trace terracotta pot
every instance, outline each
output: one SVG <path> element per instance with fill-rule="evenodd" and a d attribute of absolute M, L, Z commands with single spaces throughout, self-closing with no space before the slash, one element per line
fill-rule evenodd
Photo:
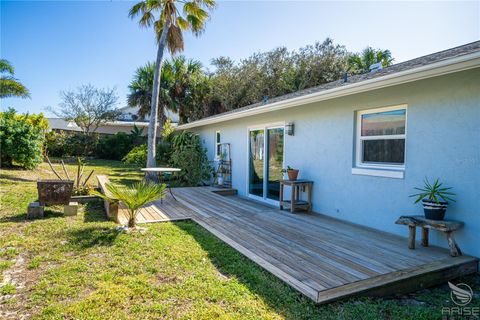
<path fill-rule="evenodd" d="M 292 170 L 287 170 L 288 179 L 291 181 L 293 181 L 297 180 L 298 174 L 299 174 L 299 170 L 295 169 L 290 169 Z"/>

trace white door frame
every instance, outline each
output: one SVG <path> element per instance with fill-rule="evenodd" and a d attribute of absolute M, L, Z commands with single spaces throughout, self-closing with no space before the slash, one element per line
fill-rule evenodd
<path fill-rule="evenodd" d="M 285 121 L 280 122 L 268 123 L 265 124 L 254 125 L 247 127 L 247 154 L 246 161 L 247 159 L 246 182 L 246 195 L 250 198 L 277 206 L 279 205 L 279 201 L 270 199 L 266 197 L 267 185 L 268 181 L 265 179 L 268 175 L 267 171 L 268 171 L 266 156 L 267 144 L 267 129 L 273 129 L 282 128 L 284 137 L 283 142 L 283 160 L 285 161 L 286 140 L 285 137 Z M 255 130 L 264 130 L 264 151 L 263 149 L 264 157 L 263 172 L 264 176 L 263 187 L 263 196 L 261 197 L 254 195 L 249 193 L 250 179 L 250 132 Z"/>

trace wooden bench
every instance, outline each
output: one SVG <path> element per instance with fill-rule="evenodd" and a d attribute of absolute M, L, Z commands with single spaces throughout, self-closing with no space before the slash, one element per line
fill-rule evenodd
<path fill-rule="evenodd" d="M 402 216 L 394 223 L 401 225 L 407 225 L 409 229 L 408 247 L 411 249 L 415 249 L 415 245 L 416 227 L 422 227 L 422 238 L 421 245 L 428 248 L 429 242 L 429 229 L 440 231 L 446 234 L 447 239 L 450 250 L 450 255 L 454 257 L 463 255 L 453 236 L 453 232 L 463 227 L 464 223 L 459 221 L 447 220 L 431 220 L 419 215 L 412 216 Z"/>

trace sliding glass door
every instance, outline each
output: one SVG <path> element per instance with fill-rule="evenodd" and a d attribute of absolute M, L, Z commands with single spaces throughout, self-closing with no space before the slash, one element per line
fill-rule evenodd
<path fill-rule="evenodd" d="M 284 150 L 284 130 L 283 126 L 279 127 L 273 127 L 266 126 L 266 127 L 249 130 L 249 194 L 256 198 L 260 198 L 264 200 L 279 201 L 279 182 L 282 178 L 282 174 Z"/>
<path fill-rule="evenodd" d="M 249 194 L 260 197 L 263 197 L 264 189 L 264 143 L 265 137 L 264 130 L 251 130 L 249 133 L 250 155 L 249 160 Z"/>

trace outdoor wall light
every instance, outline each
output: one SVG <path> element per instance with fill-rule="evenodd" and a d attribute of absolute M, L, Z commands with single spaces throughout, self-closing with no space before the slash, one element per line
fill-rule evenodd
<path fill-rule="evenodd" d="M 287 135 L 293 136 L 294 134 L 294 124 L 293 122 L 289 122 L 285 124 L 285 130 Z"/>

